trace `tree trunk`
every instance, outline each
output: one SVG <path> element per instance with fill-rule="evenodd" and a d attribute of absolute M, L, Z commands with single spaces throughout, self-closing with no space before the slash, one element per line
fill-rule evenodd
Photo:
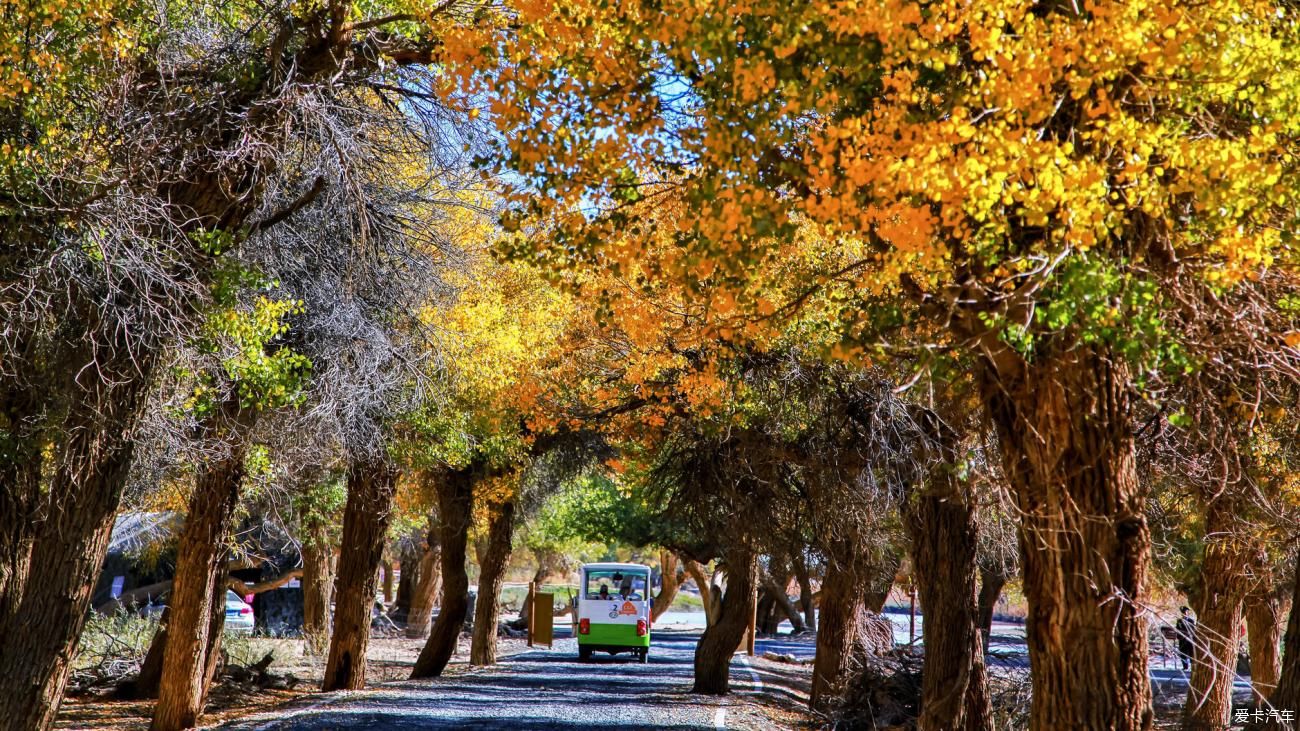
<path fill-rule="evenodd" d="M 755 633 L 760 634 L 772 634 L 775 630 L 775 600 L 771 593 L 762 588 L 762 581 L 760 585 L 755 613 Z"/>
<path fill-rule="evenodd" d="M 442 576 L 442 600 L 438 617 L 412 671 L 411 679 L 440 676 L 455 651 L 468 609 L 468 579 L 466 571 L 466 553 L 471 516 L 474 475 L 468 469 L 450 472 L 437 488 L 440 521 Z"/>
<path fill-rule="evenodd" d="M 329 646 L 330 605 L 333 588 L 333 574 L 334 552 L 329 539 L 328 527 L 322 520 L 312 520 L 307 527 L 307 537 L 302 543 L 303 574 L 302 579 L 304 624 L 303 631 L 309 651 L 315 654 L 323 654 Z"/>
<path fill-rule="evenodd" d="M 160 617 L 159 623 L 137 676 L 120 684 L 116 689 L 115 696 L 119 699 L 137 699 L 156 698 L 163 670 L 163 657 L 166 645 L 167 633 L 167 626 L 170 620 L 170 607 L 165 606 Z"/>
<path fill-rule="evenodd" d="M 1300 711 L 1300 554 L 1296 556 L 1296 579 L 1293 584 L 1289 616 L 1287 622 L 1284 640 L 1284 651 L 1281 670 L 1276 688 L 1269 699 L 1270 707 Z M 1269 727 L 1271 731 L 1283 728 L 1279 723 Z"/>
<path fill-rule="evenodd" d="M 827 563 L 820 596 L 820 627 L 817 635 L 810 700 L 810 706 L 815 710 L 825 711 L 840 691 L 851 661 L 851 650 L 857 638 L 856 633 L 866 620 L 866 610 L 863 602 L 865 587 L 859 571 L 851 567 L 843 567 L 832 561 Z"/>
<path fill-rule="evenodd" d="M 762 587 L 766 595 L 771 598 L 780 614 L 789 619 L 792 625 L 792 633 L 800 633 L 806 630 L 804 620 L 798 608 L 785 592 L 785 586 L 788 586 L 789 577 L 783 577 L 787 580 L 782 584 L 769 575 L 763 577 Z M 774 624 L 779 625 L 780 621 L 779 616 Z M 774 627 L 771 633 L 776 633 Z"/>
<path fill-rule="evenodd" d="M 1193 604 L 1197 614 L 1197 623 L 1190 685 L 1184 712 L 1184 726 L 1204 731 L 1227 729 L 1231 719 L 1233 679 L 1236 671 L 1243 602 L 1250 586 L 1251 553 L 1233 530 L 1238 527 L 1239 508 L 1224 497 L 1207 506 L 1205 548 L 1198 585 L 1201 589 Z"/>
<path fill-rule="evenodd" d="M 34 530 L 25 586 L 5 600 L 15 606 L 12 617 L 0 617 L 0 657 L 4 658 L 5 672 L 0 674 L 0 718 L 13 729 L 46 729 L 52 727 L 66 686 L 76 645 L 87 616 L 97 573 L 101 570 L 116 511 L 131 462 L 132 445 L 89 424 L 78 427 L 71 424 L 68 444 L 48 487 L 49 495 L 58 497 L 49 504 L 49 515 Z M 113 419 L 112 408 L 105 417 L 116 431 L 128 433 L 133 429 L 134 418 Z M 32 535 L 19 528 L 20 536 Z"/>
<path fill-rule="evenodd" d="M 201 698 L 206 699 L 221 664 L 221 651 L 225 622 L 225 601 L 228 588 L 224 569 L 214 576 L 212 605 L 209 612 L 209 620 L 207 634 L 207 643 L 204 655 L 204 664 L 201 669 L 202 681 Z M 200 705 L 200 713 L 203 707 L 202 701 Z"/>
<path fill-rule="evenodd" d="M 703 566 L 694 560 L 688 560 L 684 562 L 685 571 L 696 583 L 701 599 L 706 617 L 706 627 L 711 626 L 717 619 L 717 611 L 711 596 L 711 588 L 708 580 L 705 575 Z"/>
<path fill-rule="evenodd" d="M 726 695 L 729 691 L 729 677 L 730 663 L 743 638 L 754 610 L 755 594 L 757 583 L 757 557 L 753 552 L 743 549 L 733 549 L 726 554 L 726 586 L 720 601 L 720 611 L 716 621 L 708 626 L 698 641 L 694 657 L 694 693 L 717 695 Z"/>
<path fill-rule="evenodd" d="M 1274 591 L 1271 585 L 1266 590 L 1254 592 L 1247 596 L 1245 604 L 1252 687 L 1260 700 L 1269 698 L 1276 687 L 1281 670 L 1280 640 L 1288 609 L 1287 600 Z"/>
<path fill-rule="evenodd" d="M 660 591 L 655 595 L 652 608 L 651 623 L 655 623 L 671 606 L 680 588 L 682 579 L 679 573 L 679 562 L 676 554 L 665 549 L 660 549 L 659 554 L 660 562 L 661 584 Z"/>
<path fill-rule="evenodd" d="M 43 440 L 24 426 L 32 415 L 39 412 L 34 388 L 24 387 L 15 389 L 5 389 L 4 398 L 0 400 L 0 628 L 15 616 L 28 580 L 28 573 L 35 536 L 32 502 L 40 493 L 42 468 L 45 463 L 43 453 Z"/>
<path fill-rule="evenodd" d="M 512 550 L 515 508 L 513 502 L 505 502 L 492 517 L 489 528 L 488 543 L 480 568 L 479 587 L 475 611 L 474 628 L 471 643 L 470 665 L 479 666 L 496 664 L 498 624 L 501 587 Z"/>
<path fill-rule="evenodd" d="M 151 726 L 152 731 L 172 731 L 194 727 L 203 708 L 207 683 L 207 660 L 214 605 L 219 599 L 224 617 L 225 577 L 225 542 L 229 534 L 243 476 L 247 445 L 246 432 L 254 420 L 251 412 L 240 413 L 238 401 L 226 405 L 210 428 L 220 430 L 215 445 L 224 452 L 220 457 L 200 466 L 178 544 L 172 590 L 168 600 L 170 614 L 156 705 Z"/>
<path fill-rule="evenodd" d="M 1033 692 L 1029 724 L 1031 731 L 1067 728 L 1126 730 L 1150 728 L 1153 721 L 1144 607 L 1151 538 L 1144 514 L 1144 496 L 1135 471 L 1131 379 L 1123 365 L 1100 345 L 1076 345 L 1060 353 L 1044 345 L 1031 363 L 996 344 L 981 369 L 984 400 L 999 437 L 1005 471 L 1021 515 L 1019 533 L 1028 616 L 1026 627 Z"/>
<path fill-rule="evenodd" d="M 931 474 L 903 506 L 904 524 L 910 536 L 912 565 L 924 613 L 924 650 L 920 714 L 917 725 L 918 731 L 942 731 L 950 729 L 993 729 L 987 691 L 970 686 L 986 686 L 981 639 L 978 631 L 976 577 L 977 528 L 974 498 L 969 484 L 956 475 L 958 436 L 931 411 L 917 409 L 916 420 L 925 427 L 939 461 Z M 968 707 L 968 700 L 985 705 Z"/>
<path fill-rule="evenodd" d="M 397 468 L 382 458 L 350 464 L 348 476 L 348 490 L 335 588 L 335 604 L 334 625 L 322 687 L 325 691 L 363 688 L 365 683 L 366 657 L 376 591 L 377 568 L 381 559 L 398 476 Z"/>
<path fill-rule="evenodd" d="M 816 609 L 813 599 L 813 592 L 810 575 L 806 563 L 801 556 L 794 559 L 794 567 L 800 590 L 799 604 L 804 616 L 804 625 L 809 632 L 817 632 L 817 616 Z"/>
<path fill-rule="evenodd" d="M 901 564 L 901 555 L 891 549 L 886 551 L 882 566 L 872 567 L 866 574 L 867 582 L 863 591 L 863 604 L 866 610 L 875 614 L 882 614 Z"/>
<path fill-rule="evenodd" d="M 1007 577 L 998 572 L 981 569 L 980 574 L 980 588 L 978 600 L 977 621 L 981 635 L 984 654 L 988 652 L 993 617 L 998 600 L 1007 581 Z"/>
<path fill-rule="evenodd" d="M 381 561 L 380 566 L 383 573 L 383 579 L 382 588 L 385 607 L 391 607 L 394 601 L 394 570 L 392 561 Z"/>
<path fill-rule="evenodd" d="M 395 592 L 394 601 L 388 616 L 395 621 L 406 622 L 410 612 L 410 608 L 413 596 L 414 586 L 419 581 L 420 559 L 423 551 L 412 547 L 405 547 L 400 552 L 398 562 L 399 567 L 398 571 L 399 575 Z"/>
<path fill-rule="evenodd" d="M 428 636 L 433 607 L 439 590 L 441 577 L 440 564 L 441 552 L 437 526 L 431 517 L 424 547 L 420 554 L 418 579 L 412 588 L 411 606 L 407 618 L 406 637 L 412 639 L 422 639 Z"/>

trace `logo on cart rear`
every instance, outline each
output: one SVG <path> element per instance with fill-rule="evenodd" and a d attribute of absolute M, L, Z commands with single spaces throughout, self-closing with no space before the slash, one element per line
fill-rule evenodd
<path fill-rule="evenodd" d="M 619 611 L 619 615 L 637 615 L 638 611 L 635 605 L 629 601 L 625 601 Z"/>

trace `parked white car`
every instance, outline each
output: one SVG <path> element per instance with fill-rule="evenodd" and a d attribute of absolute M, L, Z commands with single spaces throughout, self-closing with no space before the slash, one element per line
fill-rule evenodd
<path fill-rule="evenodd" d="M 252 634 L 255 627 L 255 618 L 253 608 L 232 590 L 227 590 L 225 600 L 225 631 L 241 634 Z M 168 597 L 164 595 L 153 599 L 140 610 L 142 616 L 157 618 L 161 617 L 167 601 Z"/>
<path fill-rule="evenodd" d="M 224 628 L 228 631 L 243 634 L 252 634 L 255 625 L 253 608 L 232 590 L 227 590 L 225 606 L 226 615 Z"/>

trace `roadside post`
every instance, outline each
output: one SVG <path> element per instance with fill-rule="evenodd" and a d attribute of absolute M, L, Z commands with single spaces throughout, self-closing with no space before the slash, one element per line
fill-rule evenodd
<path fill-rule="evenodd" d="M 527 619 L 527 646 L 534 647 L 534 642 L 536 622 L 535 621 L 537 600 L 536 593 L 536 582 L 530 581 L 528 585 L 528 592 L 526 601 L 529 608 Z"/>
<path fill-rule="evenodd" d="M 758 591 L 756 586 L 754 591 L 750 606 L 751 611 L 749 618 L 746 643 L 747 647 L 747 654 L 751 657 L 755 655 L 755 644 L 756 626 Z"/>
<path fill-rule="evenodd" d="M 914 645 L 916 637 L 915 632 L 916 606 L 916 592 L 915 585 L 909 576 L 909 595 L 910 603 L 909 626 L 909 645 Z"/>

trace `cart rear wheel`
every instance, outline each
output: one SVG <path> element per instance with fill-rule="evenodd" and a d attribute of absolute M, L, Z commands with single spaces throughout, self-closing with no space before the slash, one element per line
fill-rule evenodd
<path fill-rule="evenodd" d="M 639 659 L 640 663 L 645 664 L 648 660 L 648 648 L 643 648 L 638 651 Z"/>
<path fill-rule="evenodd" d="M 579 657 L 580 661 L 586 661 L 591 658 L 592 652 L 590 648 L 583 646 L 579 646 Z"/>

